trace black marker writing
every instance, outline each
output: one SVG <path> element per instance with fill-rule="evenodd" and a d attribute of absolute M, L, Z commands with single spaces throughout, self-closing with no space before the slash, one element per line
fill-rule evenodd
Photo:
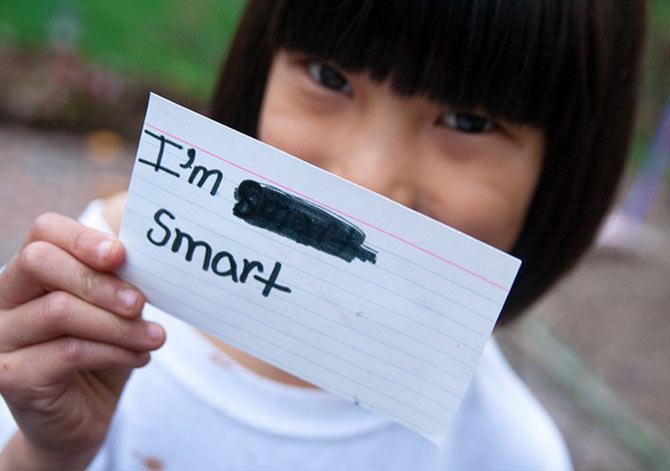
<path fill-rule="evenodd" d="M 209 169 L 201 165 L 194 165 L 196 154 L 196 150 L 190 147 L 186 152 L 186 161 L 177 165 L 182 169 L 192 169 L 187 179 L 190 184 L 195 184 L 201 189 L 211 177 L 215 179 L 211 186 L 210 193 L 212 196 L 216 195 L 221 184 L 224 176 L 222 171 L 218 169 Z M 184 149 L 182 145 L 168 139 L 163 135 L 156 134 L 145 129 L 144 133 L 160 141 L 158 153 L 156 157 L 156 161 L 152 161 L 144 159 L 138 159 L 139 162 L 150 166 L 157 172 L 161 171 L 173 176 L 180 178 L 181 174 L 176 170 L 170 168 L 163 164 L 163 160 L 166 144 L 174 147 L 180 150 Z"/>
<path fill-rule="evenodd" d="M 265 229 L 349 262 L 356 258 L 376 264 L 376 252 L 362 244 L 367 236 L 359 228 L 338 216 L 309 202 L 268 185 L 264 185 L 252 180 L 243 180 L 235 191 L 234 196 L 237 201 L 233 209 L 233 214 L 250 224 Z"/>
<path fill-rule="evenodd" d="M 193 166 L 196 154 L 195 149 L 190 148 L 187 152 L 188 160 L 186 164 L 180 164 L 180 167 L 185 169 L 189 168 L 193 168 L 188 179 L 189 183 L 193 183 L 196 178 L 200 175 L 200 180 L 195 184 L 201 189 L 208 179 L 213 176 L 215 177 L 215 182 L 212 186 L 210 193 L 213 197 L 216 194 L 223 179 L 223 174 L 221 170 L 217 169 L 208 169 L 204 166 L 198 165 Z"/>
<path fill-rule="evenodd" d="M 186 232 L 176 227 L 172 231 L 168 225 L 169 220 L 176 221 L 176 217 L 166 209 L 162 208 L 155 212 L 153 220 L 160 229 L 150 228 L 145 235 L 151 244 L 161 247 L 166 246 L 172 240 L 170 247 L 172 253 L 184 252 L 184 260 L 192 262 L 197 251 L 202 260 L 202 271 L 210 271 L 221 278 L 228 278 L 234 283 L 246 283 L 253 272 L 264 273 L 264 265 L 259 261 L 243 259 L 242 264 L 242 271 L 238 274 L 238 263 L 232 253 L 223 250 L 215 253 L 211 245 L 203 240 L 198 240 Z M 255 273 L 252 278 L 263 285 L 262 295 L 268 297 L 273 289 L 288 293 L 292 292 L 290 288 L 276 283 L 282 267 L 280 262 L 275 262 L 273 269 L 269 276 L 265 278 Z M 155 233 L 163 232 L 160 236 Z"/>
<path fill-rule="evenodd" d="M 150 136 L 155 138 L 160 141 L 159 151 L 155 162 L 150 161 L 143 159 L 138 159 L 140 163 L 146 164 L 153 167 L 156 172 L 163 171 L 173 176 L 179 177 L 180 176 L 177 172 L 172 170 L 167 167 L 162 166 L 162 160 L 164 155 L 165 145 L 166 144 L 170 145 L 178 149 L 183 149 L 183 146 L 175 142 L 168 139 L 162 135 L 158 135 L 147 130 L 143 131 Z"/>

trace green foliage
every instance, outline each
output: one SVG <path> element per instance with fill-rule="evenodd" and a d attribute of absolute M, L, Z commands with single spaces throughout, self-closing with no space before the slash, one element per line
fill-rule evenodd
<path fill-rule="evenodd" d="M 142 78 L 198 99 L 204 99 L 209 95 L 218 70 L 243 5 L 243 0 L 191 0 L 187 1 L 169 0 L 89 0 L 85 1 L 3 0 L 0 4 L 0 39 L 9 40 L 21 47 L 38 50 L 63 41 L 77 48 L 86 59 L 101 66 L 113 69 L 126 76 Z"/>
<path fill-rule="evenodd" d="M 645 71 L 644 92 L 646 97 L 653 100 L 658 98 L 661 102 L 670 95 L 670 0 L 654 0 L 650 3 L 649 14 L 649 28 L 645 61 Z M 659 106 L 664 105 L 660 102 Z"/>
<path fill-rule="evenodd" d="M 670 98 L 670 0 L 650 0 L 648 4 L 648 32 L 644 62 L 644 71 L 640 105 L 638 116 L 638 124 L 630 155 L 633 170 L 643 165 L 648 149 L 650 140 L 654 134 L 663 109 Z"/>

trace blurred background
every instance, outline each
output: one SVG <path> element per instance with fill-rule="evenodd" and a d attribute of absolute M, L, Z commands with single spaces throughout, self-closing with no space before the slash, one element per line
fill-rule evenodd
<path fill-rule="evenodd" d="M 50 209 L 76 217 L 91 199 L 107 196 L 127 187 L 149 89 L 194 109 L 205 111 L 208 98 L 244 2 L 240 0 L 141 1 L 1 0 L 0 5 L 0 232 L 0 264 L 5 263 L 18 248 L 31 221 L 39 214 Z M 651 0 L 642 99 L 627 179 L 617 204 L 597 242 L 580 267 L 563 280 L 558 289 L 531 309 L 522 321 L 496 335 L 514 367 L 554 417 L 565 435 L 576 469 L 670 469 L 670 204 L 670 0 Z"/>

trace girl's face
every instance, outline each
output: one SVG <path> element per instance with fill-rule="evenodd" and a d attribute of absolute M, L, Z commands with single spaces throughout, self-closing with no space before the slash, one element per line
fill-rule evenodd
<path fill-rule="evenodd" d="M 263 141 L 469 234 L 502 250 L 510 251 L 519 236 L 542 166 L 545 140 L 543 132 L 536 128 L 495 120 L 478 111 L 453 109 L 422 97 L 402 97 L 394 93 L 388 82 L 376 83 L 363 73 L 346 73 L 333 65 L 302 55 L 281 51 L 276 54 L 269 75 L 259 122 L 259 138 Z"/>

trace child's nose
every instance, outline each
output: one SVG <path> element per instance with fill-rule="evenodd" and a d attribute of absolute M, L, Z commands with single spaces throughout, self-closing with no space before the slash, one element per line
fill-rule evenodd
<path fill-rule="evenodd" d="M 412 174 L 414 170 L 411 164 L 411 152 L 398 136 L 389 135 L 387 132 L 377 133 L 359 129 L 350 133 L 343 139 L 336 139 L 330 149 L 331 155 L 328 159 L 328 170 L 366 188 L 376 192 L 404 205 L 412 206 L 414 194 Z"/>

